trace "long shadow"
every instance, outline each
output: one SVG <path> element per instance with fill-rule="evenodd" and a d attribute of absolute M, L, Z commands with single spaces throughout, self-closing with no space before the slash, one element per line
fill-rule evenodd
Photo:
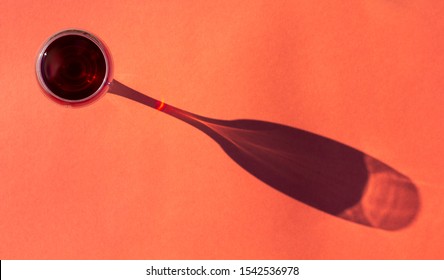
<path fill-rule="evenodd" d="M 275 189 L 299 201 L 332 215 L 367 226 L 388 230 L 397 230 L 408 226 L 415 218 L 419 210 L 419 195 L 416 187 L 409 178 L 380 161 L 353 148 L 330 139 L 306 131 L 279 124 L 255 120 L 236 120 L 230 121 L 211 119 L 187 112 L 149 97 L 114 80 L 110 87 L 110 92 L 138 102 L 173 116 L 199 129 L 215 140 L 230 157 L 248 172 Z"/>

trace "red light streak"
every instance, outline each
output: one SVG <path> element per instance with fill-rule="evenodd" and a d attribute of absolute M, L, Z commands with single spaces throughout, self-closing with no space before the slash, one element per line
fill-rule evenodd
<path fill-rule="evenodd" d="M 156 109 L 160 111 L 165 107 L 165 104 L 163 100 L 162 100 L 159 105 L 158 105 Z"/>

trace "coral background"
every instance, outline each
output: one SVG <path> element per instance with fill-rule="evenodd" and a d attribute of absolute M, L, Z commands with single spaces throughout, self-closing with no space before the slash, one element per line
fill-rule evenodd
<path fill-rule="evenodd" d="M 226 1 L 45 1 L 1 0 L 0 5 L 0 77 L 1 95 L 0 109 L 0 259 L 375 259 L 417 259 L 444 258 L 444 165 L 444 112 L 444 1 L 361 0 L 357 1 Z M 410 177 L 417 184 L 421 197 L 421 210 L 416 220 L 407 229 L 391 232 L 365 227 L 326 214 L 283 195 L 252 176 L 230 159 L 214 141 L 200 131 L 170 116 L 115 95 L 107 95 L 92 105 L 74 109 L 55 104 L 41 93 L 34 74 L 35 60 L 40 46 L 50 35 L 64 28 L 81 28 L 96 34 L 106 42 L 113 56 L 117 81 L 190 112 L 220 119 L 255 119 L 276 122 L 307 130 L 347 144 L 381 160 Z"/>

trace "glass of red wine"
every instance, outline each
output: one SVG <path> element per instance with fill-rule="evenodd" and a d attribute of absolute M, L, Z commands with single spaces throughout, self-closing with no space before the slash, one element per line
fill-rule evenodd
<path fill-rule="evenodd" d="M 168 114 L 189 124 L 202 131 L 215 140 L 231 158 L 247 171 L 268 185 L 295 199 L 332 215 L 360 224 L 388 230 L 395 230 L 405 227 L 413 221 L 419 210 L 419 198 L 417 188 L 409 178 L 380 161 L 362 152 L 328 138 L 295 128 L 279 124 L 255 120 L 237 120 L 229 121 L 213 119 L 194 114 L 157 100 L 130 88 L 113 79 L 111 56 L 104 43 L 95 36 L 82 30 L 65 30 L 54 35 L 46 41 L 39 53 L 36 65 L 37 78 L 43 91 L 53 100 L 61 104 L 75 106 L 88 104 L 96 100 L 108 92 L 130 99 Z"/>
<path fill-rule="evenodd" d="M 70 29 L 62 31 L 52 36 L 45 42 L 38 55 L 36 66 L 36 73 L 39 84 L 48 97 L 60 104 L 67 105 L 76 106 L 88 104 L 96 100 L 102 96 L 107 92 L 112 81 L 112 62 L 110 53 L 104 43 L 97 37 L 86 31 Z"/>

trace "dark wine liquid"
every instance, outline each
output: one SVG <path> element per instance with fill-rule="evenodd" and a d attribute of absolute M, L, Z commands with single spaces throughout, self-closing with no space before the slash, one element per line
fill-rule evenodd
<path fill-rule="evenodd" d="M 55 40 L 50 44 L 42 54 L 41 63 L 41 73 L 42 79 L 49 90 L 60 98 L 67 100 L 78 101 L 87 98 L 95 93 L 99 90 L 103 83 L 107 73 L 107 66 L 104 55 L 99 47 L 91 40 L 85 37 L 78 35 L 66 35 Z"/>

